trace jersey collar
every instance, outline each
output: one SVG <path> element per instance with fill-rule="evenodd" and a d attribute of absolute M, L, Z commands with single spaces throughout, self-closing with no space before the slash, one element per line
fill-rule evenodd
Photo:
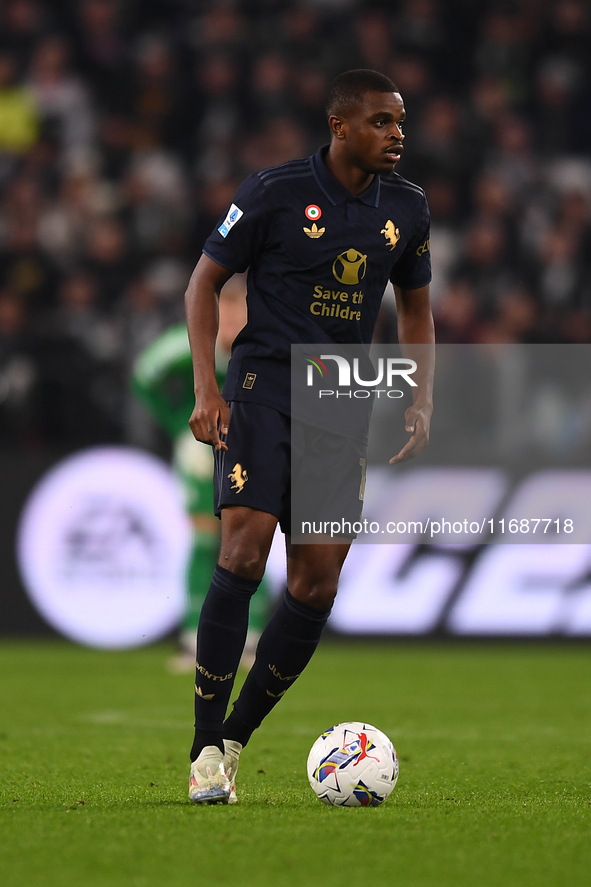
<path fill-rule="evenodd" d="M 358 200 L 369 206 L 375 207 L 379 206 L 380 188 L 380 176 L 376 174 L 371 184 L 360 195 L 353 195 L 336 179 L 326 166 L 324 158 L 330 146 L 325 145 L 315 154 L 311 156 L 310 160 L 313 173 L 319 186 L 334 206 L 349 200 Z"/>

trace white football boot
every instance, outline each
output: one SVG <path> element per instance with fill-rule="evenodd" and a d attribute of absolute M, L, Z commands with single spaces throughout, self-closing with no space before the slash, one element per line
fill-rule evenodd
<path fill-rule="evenodd" d="M 222 752 L 215 746 L 206 746 L 201 752 L 198 758 L 191 765 L 190 773 L 189 796 L 190 801 L 195 804 L 210 804 L 221 803 L 226 804 L 230 802 L 232 783 L 227 773 Z"/>
<path fill-rule="evenodd" d="M 236 787 L 236 776 L 238 768 L 240 754 L 242 750 L 242 745 L 236 741 L 224 739 L 224 743 L 225 753 L 223 759 L 224 767 L 231 786 L 228 803 L 233 804 L 237 802 Z"/>

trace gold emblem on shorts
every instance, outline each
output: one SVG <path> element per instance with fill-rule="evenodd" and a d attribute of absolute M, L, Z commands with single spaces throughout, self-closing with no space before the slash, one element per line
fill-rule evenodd
<path fill-rule="evenodd" d="M 390 250 L 394 250 L 400 238 L 400 232 L 399 228 L 395 228 L 394 223 L 389 219 L 380 233 L 384 234 L 387 242 L 390 246 Z"/>
<path fill-rule="evenodd" d="M 244 389 L 252 389 L 254 385 L 256 378 L 256 373 L 248 372 L 246 374 L 243 386 Z"/>
<path fill-rule="evenodd" d="M 324 234 L 326 229 L 323 227 L 319 229 L 315 223 L 313 223 L 310 229 L 305 227 L 303 229 L 307 236 L 313 239 L 318 239 Z"/>
<path fill-rule="evenodd" d="M 230 489 L 238 493 L 241 492 L 248 479 L 247 471 L 242 469 L 241 463 L 236 463 L 232 471 L 228 476 L 233 482 L 233 484 Z"/>

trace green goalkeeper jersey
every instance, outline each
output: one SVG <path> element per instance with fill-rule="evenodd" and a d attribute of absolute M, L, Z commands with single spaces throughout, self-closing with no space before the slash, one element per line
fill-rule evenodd
<path fill-rule="evenodd" d="M 132 374 L 132 389 L 173 441 L 173 464 L 184 485 L 187 509 L 191 514 L 213 513 L 213 456 L 211 447 L 195 440 L 188 424 L 195 403 L 192 361 L 187 330 L 185 324 L 178 324 L 167 330 L 144 350 L 137 359 Z M 225 379 L 229 356 L 216 351 L 216 379 L 221 391 Z"/>

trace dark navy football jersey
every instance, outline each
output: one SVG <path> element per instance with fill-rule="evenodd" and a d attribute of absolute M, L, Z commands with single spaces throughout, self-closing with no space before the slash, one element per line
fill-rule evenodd
<path fill-rule="evenodd" d="M 324 162 L 326 147 L 315 155 L 261 171 L 247 178 L 237 191 L 232 205 L 204 246 L 204 253 L 220 265 L 234 272 L 248 271 L 247 288 L 248 322 L 234 343 L 223 395 L 229 401 L 253 401 L 290 414 L 290 345 L 298 343 L 370 343 L 387 281 L 411 290 L 428 284 L 431 278 L 429 242 L 429 213 L 424 191 L 398 175 L 375 177 L 368 189 L 355 197 L 329 172 Z"/>

